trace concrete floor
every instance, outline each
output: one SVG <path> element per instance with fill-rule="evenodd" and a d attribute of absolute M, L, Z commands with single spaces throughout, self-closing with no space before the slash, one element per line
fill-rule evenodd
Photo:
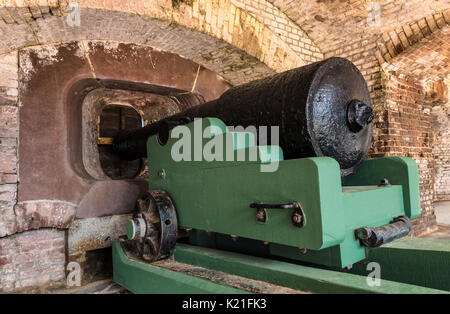
<path fill-rule="evenodd" d="M 441 225 L 450 226 L 450 201 L 445 201 L 441 202 L 436 202 L 434 203 L 435 209 L 435 213 L 437 221 L 438 224 Z"/>
<path fill-rule="evenodd" d="M 445 201 L 441 202 L 434 202 L 435 209 L 435 213 L 438 226 L 438 230 L 428 234 L 422 235 L 421 237 L 425 238 L 446 239 L 450 239 L 450 201 Z"/>
<path fill-rule="evenodd" d="M 125 289 L 117 284 L 111 279 L 106 279 L 108 280 L 104 280 L 91 283 L 84 286 L 68 289 L 55 290 L 50 293 L 57 294 L 129 294 L 130 292 Z"/>
<path fill-rule="evenodd" d="M 80 287 L 68 288 L 65 283 L 61 281 L 52 283 L 48 285 L 40 287 L 31 287 L 16 291 L 12 293 L 17 294 L 129 294 L 130 292 L 125 289 L 114 282 L 111 277 L 111 279 L 100 280 L 85 285 Z"/>

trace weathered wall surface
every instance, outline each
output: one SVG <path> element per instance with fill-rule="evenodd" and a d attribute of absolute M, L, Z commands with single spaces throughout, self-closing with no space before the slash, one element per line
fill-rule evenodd
<path fill-rule="evenodd" d="M 7 6 L 1 8 L 0 13 L 5 23 L 0 23 L 1 30 L 5 37 L 0 46 L 0 53 L 27 46 L 45 44 L 43 43 L 88 39 L 113 40 L 146 44 L 159 49 L 176 53 L 192 60 L 214 71 L 231 83 L 232 79 L 227 77 L 225 71 L 236 78 L 255 75 L 258 71 L 246 71 L 233 63 L 241 56 L 234 56 L 232 52 L 240 50 L 266 64 L 277 71 L 282 71 L 308 62 L 296 53 L 279 36 L 249 13 L 237 7 L 229 1 L 170 1 L 166 0 L 148 1 L 98 1 L 85 0 L 78 1 L 80 12 L 78 25 L 66 23 L 72 9 L 66 6 L 71 1 L 48 1 L 48 5 L 36 6 L 30 2 L 12 1 L 7 1 Z M 221 73 L 216 67 L 224 67 Z"/>
<path fill-rule="evenodd" d="M 0 218 L 0 237 L 10 234 L 16 228 L 15 223 L 14 205 L 15 205 L 17 198 L 18 172 L 18 158 L 17 154 L 19 129 L 18 112 L 18 61 L 17 52 L 12 52 L 0 56 L 0 150 Z"/>
<path fill-rule="evenodd" d="M 283 13 L 308 34 L 323 53 L 345 48 L 366 40 L 383 38 L 388 42 L 392 40 L 398 43 L 401 37 L 408 36 L 408 45 L 413 44 L 430 33 L 431 29 L 436 28 L 435 24 L 442 25 L 449 21 L 449 3 L 445 1 L 425 0 L 382 0 L 378 1 L 366 0 L 351 1 L 331 0 L 306 0 L 302 1 L 282 0 L 268 0 Z M 363 48 L 364 44 L 358 47 Z M 393 47 L 398 45 L 394 43 Z"/>
<path fill-rule="evenodd" d="M 308 63 L 319 61 L 323 59 L 323 54 L 316 44 L 311 39 L 306 32 L 290 19 L 286 14 L 281 11 L 273 4 L 269 1 L 265 0 L 231 0 L 232 4 L 241 9 L 248 12 L 260 22 L 268 27 L 273 33 L 281 38 L 284 42 L 288 44 L 291 49 L 305 61 Z"/>
<path fill-rule="evenodd" d="M 450 97 L 450 79 L 447 78 L 442 82 L 433 87 L 431 93 L 435 100 L 432 112 L 433 118 L 432 126 L 434 135 L 433 142 L 434 172 L 435 177 L 434 188 L 434 199 L 437 201 L 450 201 Z"/>
<path fill-rule="evenodd" d="M 57 281 L 65 279 L 65 248 L 64 231 L 52 229 L 42 229 L 28 232 L 4 238 L 0 238 L 0 291 L 8 291 L 15 290 L 31 286 L 37 286 L 45 284 L 51 281 Z"/>
<path fill-rule="evenodd" d="M 432 102 L 426 95 L 423 87 L 418 80 L 413 77 L 393 71 L 383 73 L 385 93 L 385 102 L 386 106 L 382 130 L 376 148 L 378 152 L 385 156 L 407 156 L 415 159 L 418 165 L 419 172 L 420 195 L 422 212 L 421 217 L 414 222 L 414 234 L 417 235 L 427 231 L 431 231 L 435 229 L 435 220 L 433 203 L 433 172 L 434 166 L 432 150 L 432 140 L 431 125 L 432 117 L 431 113 L 432 107 Z"/>
<path fill-rule="evenodd" d="M 438 201 L 450 201 L 450 107 L 447 103 L 447 106 L 441 106 L 433 108 L 433 118 L 434 116 L 433 125 L 434 129 L 433 150 L 435 165 L 435 193 L 434 198 Z"/>

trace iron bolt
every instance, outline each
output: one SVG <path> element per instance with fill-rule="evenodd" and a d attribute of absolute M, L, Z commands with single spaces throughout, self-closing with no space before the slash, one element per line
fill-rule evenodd
<path fill-rule="evenodd" d="M 165 178 L 166 174 L 164 169 L 162 169 L 158 171 L 158 176 L 163 179 Z"/>
<path fill-rule="evenodd" d="M 267 218 L 267 217 L 266 213 L 264 209 L 258 209 L 256 215 L 256 219 L 260 222 L 266 222 Z"/>
<path fill-rule="evenodd" d="M 309 251 L 305 248 L 299 248 L 299 252 L 302 254 L 305 254 Z"/>
<path fill-rule="evenodd" d="M 231 237 L 233 241 L 237 241 L 239 237 L 235 235 L 231 235 Z"/>
<path fill-rule="evenodd" d="M 353 265 L 350 265 L 346 267 L 347 270 L 351 270 L 353 267 Z"/>
<path fill-rule="evenodd" d="M 302 215 L 299 213 L 294 213 L 292 216 L 292 220 L 294 224 L 301 224 L 301 223 L 303 219 Z"/>
<path fill-rule="evenodd" d="M 381 187 L 390 187 L 391 185 L 391 184 L 387 178 L 383 178 L 378 186 Z"/>
<path fill-rule="evenodd" d="M 360 131 L 368 124 L 373 121 L 374 117 L 373 109 L 364 103 L 358 100 L 354 99 L 348 104 L 347 115 L 347 119 L 351 130 L 356 133 Z"/>

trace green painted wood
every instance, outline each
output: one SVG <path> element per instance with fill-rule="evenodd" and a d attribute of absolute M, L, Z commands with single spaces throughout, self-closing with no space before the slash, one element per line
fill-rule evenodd
<path fill-rule="evenodd" d="M 355 266 L 352 272 L 356 274 L 362 274 L 367 273 L 367 263 L 376 262 L 380 264 L 381 270 L 381 278 L 389 280 L 422 286 L 446 291 L 450 291 L 450 240 L 440 239 L 404 238 L 386 245 L 382 247 L 369 251 L 368 260 Z"/>
<path fill-rule="evenodd" d="M 382 279 L 380 287 L 371 287 L 367 284 L 366 277 L 362 276 L 335 271 L 327 270 L 299 265 L 263 258 L 228 252 L 212 249 L 192 246 L 184 244 L 178 244 L 175 253 L 175 260 L 181 262 L 216 270 L 256 280 L 259 280 L 295 289 L 305 291 L 321 293 L 377 293 L 400 294 L 424 293 L 439 294 L 444 292 L 439 290 L 385 280 Z"/>
<path fill-rule="evenodd" d="M 115 241 L 112 246 L 113 256 L 113 273 L 114 281 L 128 290 L 137 294 L 234 294 L 248 293 L 248 292 L 206 280 L 183 273 L 173 271 L 135 260 L 126 257 L 119 243 Z"/>
<path fill-rule="evenodd" d="M 340 173 L 338 164 L 335 160 L 325 157 L 280 161 L 277 172 L 261 172 L 261 160 L 268 161 L 262 150 L 258 150 L 259 162 L 241 161 L 203 161 L 175 162 L 171 156 L 172 147 L 179 139 L 170 139 L 167 145 L 161 147 L 156 136 L 148 139 L 149 181 L 149 188 L 153 190 L 159 189 L 167 191 L 171 195 L 177 209 L 179 226 L 234 235 L 251 239 L 317 248 L 338 244 L 344 237 L 344 229 L 343 218 L 341 206 Z M 250 204 L 258 201 L 270 203 L 286 203 L 301 200 L 308 222 L 305 228 L 299 229 L 291 223 L 291 210 L 272 209 L 268 210 L 269 220 L 268 224 L 260 224 L 255 217 L 255 210 L 250 208 Z M 203 119 L 203 129 L 220 124 L 217 119 Z M 158 176 L 159 169 L 164 169 L 167 176 L 163 179 Z M 195 130 L 194 122 L 187 125 L 193 134 Z M 280 159 L 278 154 L 279 150 L 275 149 L 276 160 Z M 195 148 L 192 142 L 191 154 L 194 155 Z M 218 133 L 223 127 L 214 132 Z M 293 177 L 293 173 L 300 174 Z"/>
<path fill-rule="evenodd" d="M 384 158 L 363 164 L 362 171 L 355 175 L 342 188 L 339 165 L 333 158 L 324 157 L 283 160 L 282 151 L 278 146 L 254 146 L 250 136 L 237 136 L 235 132 L 229 133 L 221 120 L 214 118 L 205 118 L 184 126 L 194 136 L 189 138 L 189 145 L 182 150 L 188 161 L 175 161 L 171 150 L 180 151 L 180 139 L 185 136 L 179 127 L 172 130 L 171 135 L 177 134 L 177 138 L 171 138 L 165 146 L 160 145 L 156 136 L 150 137 L 147 144 L 148 149 L 149 189 L 154 190 L 166 190 L 172 198 L 177 210 L 179 226 L 231 235 L 255 240 L 266 241 L 276 245 L 288 246 L 291 250 L 277 250 L 279 256 L 302 260 L 306 257 L 298 253 L 297 247 L 316 251 L 339 246 L 331 251 L 333 255 L 329 260 L 333 266 L 344 267 L 365 259 L 364 250 L 354 236 L 354 229 L 368 226 L 376 227 L 388 224 L 393 218 L 410 213 L 414 214 L 419 203 L 414 190 L 418 190 L 417 167 L 411 158 Z M 255 210 L 248 206 L 256 202 L 279 204 L 301 202 L 308 223 L 302 228 L 295 227 L 291 221 L 292 210 L 268 209 L 268 223 L 262 224 L 255 219 Z M 219 156 L 222 161 L 201 161 L 202 149 L 212 148 L 211 140 L 224 150 Z M 376 186 L 383 177 L 379 178 L 386 171 L 383 167 L 389 170 L 389 178 L 395 186 L 380 188 Z M 274 172 L 261 172 L 261 167 L 270 161 L 278 161 L 278 169 Z M 257 153 L 257 161 L 236 161 L 242 151 L 247 157 L 253 152 Z M 165 178 L 157 176 L 161 168 L 165 171 Z M 226 161 L 226 156 L 235 156 L 234 161 Z M 202 134 L 211 134 L 212 138 L 202 138 Z M 286 253 L 294 250 L 296 254 Z"/>
<path fill-rule="evenodd" d="M 406 214 L 410 219 L 417 218 L 420 214 L 420 197 L 419 186 L 418 167 L 416 163 L 413 159 L 405 157 L 384 157 L 386 158 L 369 159 L 364 162 L 358 172 L 352 175 L 345 177 L 342 185 L 351 186 L 378 185 L 383 178 L 387 178 L 392 185 L 401 185 L 403 188 L 403 200 Z"/>

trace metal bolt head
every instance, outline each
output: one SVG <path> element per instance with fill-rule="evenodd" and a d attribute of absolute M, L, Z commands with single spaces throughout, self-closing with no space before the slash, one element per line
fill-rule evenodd
<path fill-rule="evenodd" d="M 383 178 L 380 182 L 381 183 L 377 186 L 382 187 L 390 187 L 391 185 L 391 184 L 387 178 Z"/>
<path fill-rule="evenodd" d="M 309 251 L 305 248 L 299 248 L 299 252 L 302 254 L 305 254 Z"/>
<path fill-rule="evenodd" d="M 256 215 L 256 219 L 260 222 L 266 222 L 267 220 L 267 215 L 265 210 L 263 209 L 258 209 Z"/>
<path fill-rule="evenodd" d="M 303 219 L 302 215 L 299 213 L 295 213 L 292 215 L 292 219 L 293 223 L 297 224 L 301 224 L 301 223 Z"/>
<path fill-rule="evenodd" d="M 158 171 L 158 175 L 161 179 L 165 179 L 166 174 L 164 169 L 162 169 Z"/>
<path fill-rule="evenodd" d="M 237 241 L 239 237 L 235 235 L 231 235 L 231 237 L 233 241 Z"/>
<path fill-rule="evenodd" d="M 350 101 L 348 105 L 347 114 L 347 118 L 351 131 L 356 133 L 362 130 L 368 124 L 373 121 L 374 117 L 373 109 L 369 106 L 362 102 L 358 100 L 354 99 L 354 100 Z"/>

